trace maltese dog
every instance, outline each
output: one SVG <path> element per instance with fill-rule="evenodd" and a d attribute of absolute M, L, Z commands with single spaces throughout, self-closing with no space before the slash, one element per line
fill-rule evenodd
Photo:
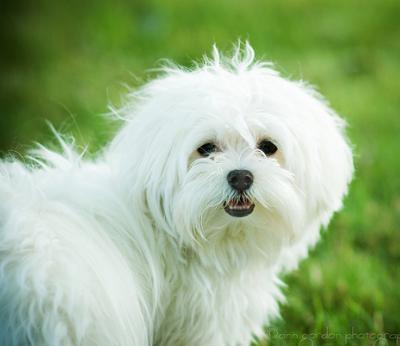
<path fill-rule="evenodd" d="M 334 212 L 340 209 L 353 173 L 352 151 L 344 133 L 345 123 L 327 104 L 319 94 L 305 83 L 284 79 L 269 63 L 255 60 L 253 50 L 248 43 L 235 49 L 231 57 L 223 56 L 215 47 L 212 56 L 190 70 L 169 64 L 157 79 L 151 81 L 132 94 L 131 102 L 117 113 L 124 117 L 124 124 L 110 144 L 94 159 L 85 159 L 56 133 L 63 149 L 61 154 L 40 146 L 31 156 L 31 164 L 24 164 L 12 158 L 0 162 L 0 345 L 132 345 L 187 346 L 249 345 L 278 314 L 279 303 L 283 301 L 279 275 L 295 268 L 319 238 L 320 228 L 327 225 Z"/>

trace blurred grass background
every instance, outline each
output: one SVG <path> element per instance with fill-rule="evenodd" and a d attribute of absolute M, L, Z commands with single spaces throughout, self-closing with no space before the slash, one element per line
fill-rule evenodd
<path fill-rule="evenodd" d="M 323 239 L 299 269 L 286 277 L 288 304 L 282 306 L 282 320 L 276 321 L 268 330 L 270 341 L 260 341 L 259 345 L 382 345 L 400 340 L 400 99 L 400 1 L 382 0 L 357 1 L 353 0 L 308 1 L 304 0 L 271 1 L 207 0 L 182 1 L 177 0 L 89 1 L 3 1 L 0 8 L 0 77 L 0 150 L 3 156 L 6 152 L 23 153 L 36 141 L 47 143 L 53 140 L 44 119 L 54 124 L 57 129 L 74 135 L 80 144 L 89 143 L 92 153 L 111 137 L 114 127 L 102 117 L 109 103 L 118 104 L 128 85 L 137 86 L 149 77 L 148 69 L 156 66 L 160 58 L 169 58 L 188 67 L 192 59 L 199 59 L 215 43 L 226 52 L 238 38 L 250 40 L 259 57 L 275 62 L 284 75 L 310 81 L 328 98 L 335 109 L 347 119 L 350 125 L 348 132 L 356 151 L 356 177 L 343 211 L 335 217 Z M 389 333 L 384 336 L 365 333 Z"/>

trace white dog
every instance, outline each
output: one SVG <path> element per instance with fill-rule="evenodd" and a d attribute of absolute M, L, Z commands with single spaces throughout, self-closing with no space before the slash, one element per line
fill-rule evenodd
<path fill-rule="evenodd" d="M 214 48 L 213 57 L 191 71 L 177 67 L 166 67 L 163 75 L 142 87 L 124 110 L 125 124 L 111 143 L 96 160 L 85 160 L 60 139 L 65 151 L 61 155 L 41 147 L 35 157 L 36 163 L 30 166 L 11 160 L 0 163 L 0 345 L 168 345 L 172 346 L 249 345 L 253 337 L 262 335 L 264 326 L 278 314 L 278 305 L 282 298 L 278 276 L 281 272 L 293 269 L 318 239 L 321 226 L 326 226 L 333 213 L 340 208 L 353 172 L 352 153 L 344 134 L 344 123 L 314 90 L 305 84 L 284 79 L 268 63 L 254 61 L 254 51 L 247 43 L 243 50 L 237 47 L 232 58 L 223 57 Z"/>

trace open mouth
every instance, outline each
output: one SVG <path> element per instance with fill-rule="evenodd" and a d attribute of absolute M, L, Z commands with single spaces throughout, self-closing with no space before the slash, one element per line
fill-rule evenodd
<path fill-rule="evenodd" d="M 253 212 L 255 206 L 253 202 L 249 199 L 243 195 L 242 195 L 238 198 L 232 199 L 225 202 L 224 203 L 224 210 L 230 215 L 236 217 L 243 217 L 249 215 Z"/>

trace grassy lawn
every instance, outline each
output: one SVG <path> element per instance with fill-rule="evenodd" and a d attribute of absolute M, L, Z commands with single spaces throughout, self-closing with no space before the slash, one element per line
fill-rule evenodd
<path fill-rule="evenodd" d="M 284 75 L 310 81 L 329 99 L 334 108 L 349 121 L 348 131 L 356 152 L 356 177 L 342 212 L 336 216 L 320 243 L 298 270 L 285 278 L 288 304 L 282 306 L 282 318 L 267 330 L 271 340 L 260 341 L 260 345 L 385 345 L 374 333 L 397 334 L 400 343 L 400 36 L 400 4 L 399 0 L 329 1 L 286 0 L 282 1 L 196 0 L 192 1 L 175 0 L 94 1 L 53 1 L 49 0 L 5 3 L 1 12 L 0 103 L 0 150 L 22 153 L 35 141 L 49 143 L 51 136 L 44 119 L 53 123 L 57 129 L 75 136 L 79 144 L 89 143 L 92 153 L 111 136 L 113 126 L 102 117 L 110 103 L 118 105 L 129 84 L 133 88 L 152 76 L 145 70 L 156 66 L 160 58 L 169 58 L 186 65 L 210 51 L 213 42 L 226 51 L 238 38 L 249 39 L 259 56 L 275 62 Z"/>

